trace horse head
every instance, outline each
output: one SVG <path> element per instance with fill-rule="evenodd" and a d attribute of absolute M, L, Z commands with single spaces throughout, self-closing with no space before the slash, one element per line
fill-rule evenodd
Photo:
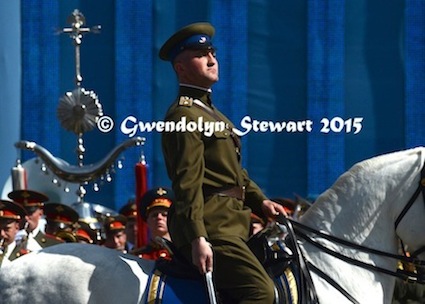
<path fill-rule="evenodd" d="M 422 232 L 425 228 L 425 211 L 422 192 L 423 184 L 421 174 L 425 158 L 425 148 L 416 148 L 382 155 L 358 163 L 339 177 L 332 187 L 319 196 L 314 204 L 301 219 L 302 224 L 322 233 L 312 237 L 317 244 L 306 242 L 302 245 L 310 264 L 323 271 L 344 290 L 348 291 L 359 302 L 387 303 L 391 302 L 395 280 L 395 276 L 391 275 L 397 269 L 400 238 L 410 251 L 415 251 L 425 245 L 425 236 Z M 313 278 L 322 302 L 332 299 L 341 303 L 348 302 L 345 297 L 319 275 L 315 274 Z M 326 235 L 332 235 L 337 239 L 326 238 Z M 337 252 L 340 257 L 334 256 L 330 252 Z M 344 240 L 339 243 L 336 239 Z M 374 250 L 363 250 L 366 248 Z"/>

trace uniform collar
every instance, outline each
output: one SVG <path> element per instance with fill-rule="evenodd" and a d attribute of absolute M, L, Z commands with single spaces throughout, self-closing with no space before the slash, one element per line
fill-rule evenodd
<path fill-rule="evenodd" d="M 11 255 L 16 246 L 16 242 L 14 241 L 7 246 L 7 250 L 5 254 L 4 253 L 4 258 L 10 259 L 9 258 Z"/>
<path fill-rule="evenodd" d="M 41 231 L 40 226 L 39 224 L 34 230 L 29 233 L 29 236 L 30 234 L 33 238 L 34 237 Z"/>
<path fill-rule="evenodd" d="M 185 84 L 180 84 L 179 93 L 180 96 L 188 96 L 197 99 L 201 100 L 204 103 L 210 106 L 211 106 L 211 101 L 210 97 L 212 90 L 207 88 L 204 88 L 197 86 Z"/>

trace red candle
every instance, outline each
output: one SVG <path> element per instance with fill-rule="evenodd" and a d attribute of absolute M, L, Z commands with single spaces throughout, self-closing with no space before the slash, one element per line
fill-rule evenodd
<path fill-rule="evenodd" d="M 147 185 L 147 165 L 143 154 L 140 161 L 135 166 L 135 171 L 136 191 L 135 198 L 136 196 L 137 216 L 137 227 L 136 244 L 136 248 L 144 246 L 149 242 L 148 229 L 147 223 L 143 220 L 139 213 L 140 208 L 139 203 L 140 205 L 140 200 L 142 196 L 147 190 L 148 186 Z"/>

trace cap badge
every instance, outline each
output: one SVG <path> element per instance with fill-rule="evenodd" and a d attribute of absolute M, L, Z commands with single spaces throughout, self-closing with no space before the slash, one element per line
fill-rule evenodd
<path fill-rule="evenodd" d="M 207 42 L 207 38 L 204 36 L 202 36 L 199 40 L 198 42 L 201 44 L 203 44 Z"/>
<path fill-rule="evenodd" d="M 165 195 L 167 192 L 167 191 L 162 188 L 160 188 L 157 190 L 157 194 L 161 196 Z"/>
<path fill-rule="evenodd" d="M 64 212 L 64 208 L 62 206 L 58 206 L 55 208 L 58 213 L 60 213 Z"/>

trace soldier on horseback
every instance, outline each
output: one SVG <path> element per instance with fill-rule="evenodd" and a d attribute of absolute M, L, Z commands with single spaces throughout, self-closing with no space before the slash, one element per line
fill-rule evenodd
<path fill-rule="evenodd" d="M 165 161 L 176 199 L 169 212 L 168 223 L 172 241 L 187 260 L 192 262 L 202 274 L 213 271 L 214 279 L 221 298 L 233 303 L 273 303 L 274 299 L 273 283 L 261 264 L 246 245 L 249 233 L 251 211 L 266 217 L 273 217 L 277 214 L 285 212 L 282 206 L 268 199 L 259 188 L 249 177 L 247 171 L 242 168 L 240 139 L 233 131 L 233 125 L 212 103 L 211 86 L 218 81 L 218 63 L 211 39 L 216 29 L 208 23 L 194 23 L 183 28 L 169 38 L 160 49 L 159 55 L 161 59 L 171 62 L 179 82 L 179 92 L 175 102 L 171 106 L 166 115 L 165 121 L 180 124 L 188 123 L 185 131 L 163 132 L 162 142 Z M 202 131 L 201 122 L 221 123 L 226 127 L 222 130 L 217 130 L 210 136 Z"/>

